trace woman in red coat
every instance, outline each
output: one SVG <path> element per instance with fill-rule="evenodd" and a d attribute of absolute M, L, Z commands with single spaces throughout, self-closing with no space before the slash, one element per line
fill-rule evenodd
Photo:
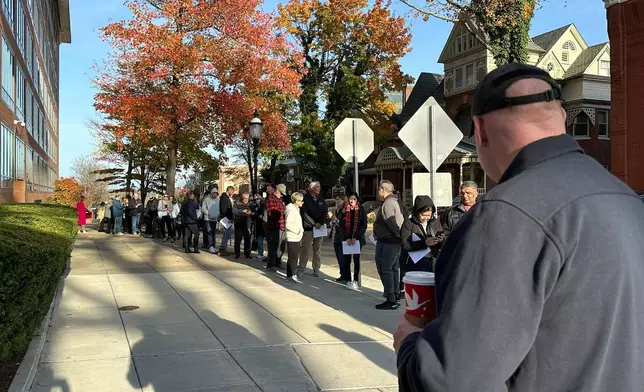
<path fill-rule="evenodd" d="M 86 219 L 87 209 L 84 204 L 85 197 L 81 196 L 80 200 L 77 204 L 76 207 L 77 209 L 78 219 L 77 223 L 79 227 L 79 233 L 86 233 L 85 227 L 86 223 Z"/>

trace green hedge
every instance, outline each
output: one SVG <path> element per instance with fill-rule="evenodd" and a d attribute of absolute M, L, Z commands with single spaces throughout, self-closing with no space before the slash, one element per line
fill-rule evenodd
<path fill-rule="evenodd" d="M 23 352 L 47 312 L 68 259 L 77 231 L 75 210 L 65 206 L 21 204 L 0 204 L 0 360 L 18 357 Z"/>

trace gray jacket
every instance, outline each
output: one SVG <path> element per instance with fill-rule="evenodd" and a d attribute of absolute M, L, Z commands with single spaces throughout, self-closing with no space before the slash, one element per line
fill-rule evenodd
<path fill-rule="evenodd" d="M 411 334 L 402 344 L 398 357 L 400 391 L 409 392 L 432 391 L 534 391 L 565 392 L 641 391 L 644 385 L 644 234 L 644 209 L 641 202 L 629 188 L 584 153 L 570 136 L 563 135 L 540 140 L 525 147 L 516 157 L 498 184 L 464 216 L 444 243 L 436 264 L 438 317 L 427 325 L 422 333 Z"/>
<path fill-rule="evenodd" d="M 383 202 L 382 206 L 377 210 L 376 219 L 374 224 L 373 233 L 377 240 L 384 243 L 399 244 L 401 243 L 401 229 L 404 222 L 404 218 L 397 197 L 389 194 Z"/>

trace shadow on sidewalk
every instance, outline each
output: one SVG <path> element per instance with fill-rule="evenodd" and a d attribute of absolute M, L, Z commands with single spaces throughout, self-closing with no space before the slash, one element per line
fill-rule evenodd
<path fill-rule="evenodd" d="M 374 364 L 393 375 L 397 376 L 394 365 L 393 370 L 391 361 L 392 351 L 382 344 L 378 343 L 371 339 L 361 334 L 353 332 L 346 331 L 328 324 L 320 324 L 319 327 L 326 332 L 344 342 L 348 342 L 350 343 L 349 347 L 358 352 Z M 373 342 L 373 344 L 369 344 L 369 342 Z"/>

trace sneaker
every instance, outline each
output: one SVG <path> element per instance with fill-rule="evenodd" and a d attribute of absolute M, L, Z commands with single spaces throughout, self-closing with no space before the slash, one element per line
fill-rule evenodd
<path fill-rule="evenodd" d="M 285 280 L 288 282 L 296 284 L 300 282 L 299 281 L 297 277 L 298 276 L 291 276 L 293 277 L 289 277 Z"/>
<path fill-rule="evenodd" d="M 212 246 L 209 248 L 209 252 L 212 254 L 217 254 L 217 253 L 216 249 Z"/>
<path fill-rule="evenodd" d="M 399 303 L 395 302 L 386 301 L 382 303 L 375 306 L 377 310 L 394 310 L 398 308 L 399 307 Z"/>
<path fill-rule="evenodd" d="M 163 240 L 164 244 L 166 241 L 167 243 L 168 237 L 165 237 Z"/>
<path fill-rule="evenodd" d="M 125 235 L 121 232 L 117 233 L 119 234 L 115 234 L 118 236 L 122 236 Z"/>
<path fill-rule="evenodd" d="M 357 291 L 358 291 L 358 286 L 357 282 L 353 281 L 348 281 L 346 285 L 348 290 Z"/>
<path fill-rule="evenodd" d="M 256 256 L 257 259 L 263 260 L 264 258 L 264 256 L 260 255 Z"/>

